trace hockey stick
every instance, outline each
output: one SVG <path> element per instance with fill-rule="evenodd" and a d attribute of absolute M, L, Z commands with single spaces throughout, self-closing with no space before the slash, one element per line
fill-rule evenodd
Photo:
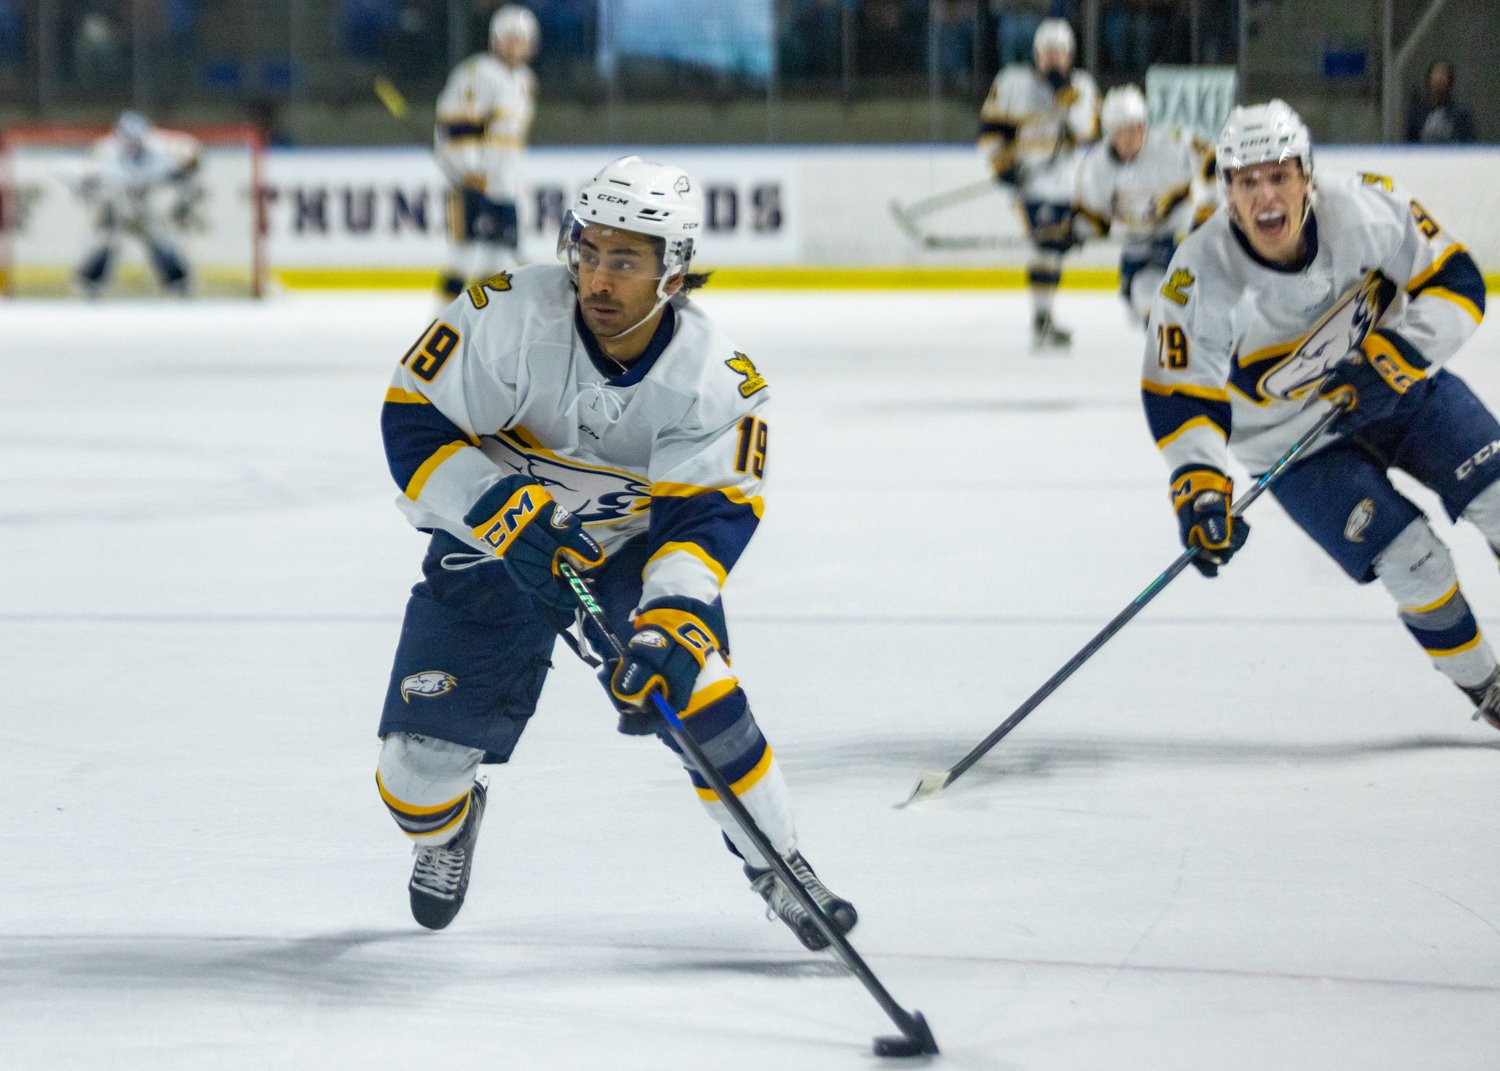
<path fill-rule="evenodd" d="M 807 890 L 773 846 L 723 776 L 658 692 L 651 694 L 673 740 L 691 760 L 695 769 L 727 808 L 737 824 L 766 860 L 784 887 L 807 912 L 846 968 L 856 976 L 901 1031 L 901 1037 L 876 1037 L 873 1052 L 882 1056 L 913 1056 L 939 1053 L 933 1034 L 920 1012 L 902 1009 L 842 934 L 829 920 Z M 627 657 L 624 645 L 612 630 L 587 581 L 565 560 L 557 566 L 585 613 L 619 658 Z"/>
<path fill-rule="evenodd" d="M 978 761 L 1130 621 L 1195 559 L 1199 547 L 1185 550 L 1074 656 L 1016 709 L 1012 714 L 965 756 L 947 770 L 924 772 L 909 797 L 896 806 L 902 807 L 936 794 L 950 785 Z M 1346 412 L 1345 407 L 1336 404 L 1287 450 L 1234 505 L 1230 515 L 1238 518 L 1286 467 Z"/>
<path fill-rule="evenodd" d="M 919 219 L 936 211 L 972 200 L 997 188 L 992 180 L 983 180 L 904 205 L 894 199 L 888 204 L 892 217 L 909 239 L 925 248 L 955 250 L 1018 247 L 1027 244 L 1025 235 L 983 235 L 953 236 L 932 234 L 919 223 Z"/>

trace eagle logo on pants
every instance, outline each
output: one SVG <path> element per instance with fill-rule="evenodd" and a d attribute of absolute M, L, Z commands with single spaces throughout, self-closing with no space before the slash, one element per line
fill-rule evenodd
<path fill-rule="evenodd" d="M 404 702 L 409 702 L 411 696 L 434 697 L 446 694 L 456 689 L 458 682 L 454 676 L 444 671 L 424 671 L 407 676 L 402 680 L 400 690 Z"/>

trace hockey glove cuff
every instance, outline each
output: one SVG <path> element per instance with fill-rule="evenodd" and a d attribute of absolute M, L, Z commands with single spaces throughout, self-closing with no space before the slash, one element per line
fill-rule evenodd
<path fill-rule="evenodd" d="M 1426 374 L 1405 357 L 1396 346 L 1394 333 L 1378 331 L 1368 335 L 1357 349 L 1352 350 L 1345 360 L 1336 366 L 1319 387 L 1320 395 L 1331 402 L 1345 406 L 1346 414 L 1342 421 L 1343 430 L 1352 431 L 1392 415 L 1403 397 Z"/>
<path fill-rule="evenodd" d="M 1231 479 L 1215 468 L 1186 469 L 1174 475 L 1172 497 L 1178 520 L 1181 540 L 1185 548 L 1198 548 L 1192 564 L 1206 577 L 1216 576 L 1220 565 L 1226 564 L 1248 539 L 1249 524 L 1231 514 L 1233 484 Z"/>
<path fill-rule="evenodd" d="M 529 595 L 567 614 L 576 608 L 574 596 L 558 575 L 557 566 L 564 559 L 583 571 L 603 564 L 604 554 L 599 544 L 585 532 L 578 519 L 554 500 L 540 485 L 528 481 L 522 476 L 510 476 L 496 483 L 476 502 L 464 519 L 474 537 L 490 547 L 501 558 L 514 582 Z"/>
<path fill-rule="evenodd" d="M 635 615 L 635 631 L 627 645 L 626 656 L 614 666 L 610 681 L 611 696 L 623 710 L 651 712 L 650 695 L 660 693 L 674 711 L 680 712 L 688 706 L 698 677 L 711 653 L 723 650 L 724 620 L 720 606 L 686 598 L 670 597 L 650 601 Z M 628 718 L 621 716 L 621 732 L 640 732 L 627 725 Z"/>

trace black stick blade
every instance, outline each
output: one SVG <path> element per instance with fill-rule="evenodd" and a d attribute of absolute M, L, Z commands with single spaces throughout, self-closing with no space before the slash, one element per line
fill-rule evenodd
<path fill-rule="evenodd" d="M 874 1054 L 881 1057 L 902 1058 L 939 1054 L 939 1048 L 929 1027 L 921 1013 L 914 1011 L 911 1016 L 912 1026 L 909 1033 L 896 1036 L 884 1036 L 875 1038 L 873 1045 Z"/>

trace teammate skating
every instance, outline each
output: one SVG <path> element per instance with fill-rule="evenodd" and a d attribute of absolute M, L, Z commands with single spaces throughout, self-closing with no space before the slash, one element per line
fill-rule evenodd
<path fill-rule="evenodd" d="M 409 601 L 379 731 L 384 740 L 377 772 L 380 796 L 419 851 L 412 882 L 414 916 L 434 929 L 449 924 L 461 904 L 485 800 L 474 779 L 481 762 L 507 762 L 536 705 L 560 628 L 571 624 L 577 603 L 556 572 L 560 559 L 586 571 L 612 631 L 628 638 L 624 658 L 609 658 L 604 675 L 625 733 L 656 733 L 665 723 L 650 712 L 657 694 L 670 704 L 770 842 L 842 933 L 857 921 L 853 905 L 829 892 L 802 858 L 783 777 L 727 659 L 728 634 L 719 590 L 758 525 L 769 438 L 766 383 L 754 366 L 687 297 L 705 279 L 689 271 L 703 217 L 697 186 L 682 169 L 627 157 L 609 164 L 581 191 L 562 227 L 558 249 L 567 266 L 527 266 L 472 286 L 427 329 L 402 360 L 386 400 L 383 423 L 388 460 L 410 522 L 432 535 L 421 581 Z M 827 944 L 797 904 L 766 879 L 768 863 L 696 770 L 685 763 L 698 795 L 744 866 L 752 887 L 808 948 Z"/>
<path fill-rule="evenodd" d="M 1026 218 L 1028 240 L 1033 247 L 1026 272 L 1033 305 L 1032 348 L 1037 351 L 1062 351 L 1071 345 L 1071 333 L 1053 318 L 1053 302 L 1060 280 L 1063 255 L 1074 247 L 1072 205 L 1078 161 L 1077 149 L 1097 138 L 1097 87 L 1091 75 L 1073 67 L 1074 34 L 1064 19 L 1046 19 L 1034 35 L 1034 64 L 1011 64 L 998 73 L 982 106 L 978 145 L 996 181 L 1013 188 Z"/>
<path fill-rule="evenodd" d="M 434 143 L 435 156 L 450 185 L 448 200 L 448 254 L 441 285 L 442 301 L 451 301 L 467 286 L 517 263 L 519 238 L 518 221 L 519 171 L 534 113 L 537 80 L 528 65 L 539 44 L 539 24 L 530 10 L 517 4 L 505 4 L 491 16 L 488 51 L 468 57 L 454 68 L 438 99 Z"/>
<path fill-rule="evenodd" d="M 1227 474 L 1228 452 L 1257 475 L 1326 413 L 1332 397 L 1352 405 L 1334 436 L 1285 472 L 1270 490 L 1288 513 L 1357 583 L 1378 579 L 1397 603 L 1399 618 L 1441 672 L 1463 691 L 1486 721 L 1500 729 L 1500 669 L 1461 592 L 1452 557 L 1418 508 L 1392 485 L 1387 471 L 1398 467 L 1437 493 L 1451 518 L 1471 521 L 1500 555 L 1500 462 L 1491 446 L 1500 439 L 1500 423 L 1462 380 L 1442 367 L 1472 335 L 1483 315 L 1486 294 L 1480 271 L 1462 245 L 1421 206 L 1380 174 L 1314 175 L 1309 131 L 1291 107 L 1278 100 L 1233 111 L 1217 140 L 1217 167 L 1227 206 L 1182 242 L 1154 299 L 1145 358 L 1143 396 L 1148 423 L 1171 472 L 1171 494 L 1184 546 L 1200 548 L 1195 564 L 1210 577 L 1244 544 L 1250 526 L 1231 517 L 1232 482 Z"/>
<path fill-rule="evenodd" d="M 1149 125 L 1146 98 L 1135 85 L 1126 85 L 1109 90 L 1100 109 L 1104 139 L 1088 150 L 1079 169 L 1074 221 L 1075 234 L 1080 241 L 1108 235 L 1113 230 L 1123 241 L 1120 263 L 1120 291 L 1134 319 L 1144 327 L 1156 293 L 1177 246 L 1190 230 L 1211 215 L 1216 203 L 1212 146 L 1174 128 Z"/>

